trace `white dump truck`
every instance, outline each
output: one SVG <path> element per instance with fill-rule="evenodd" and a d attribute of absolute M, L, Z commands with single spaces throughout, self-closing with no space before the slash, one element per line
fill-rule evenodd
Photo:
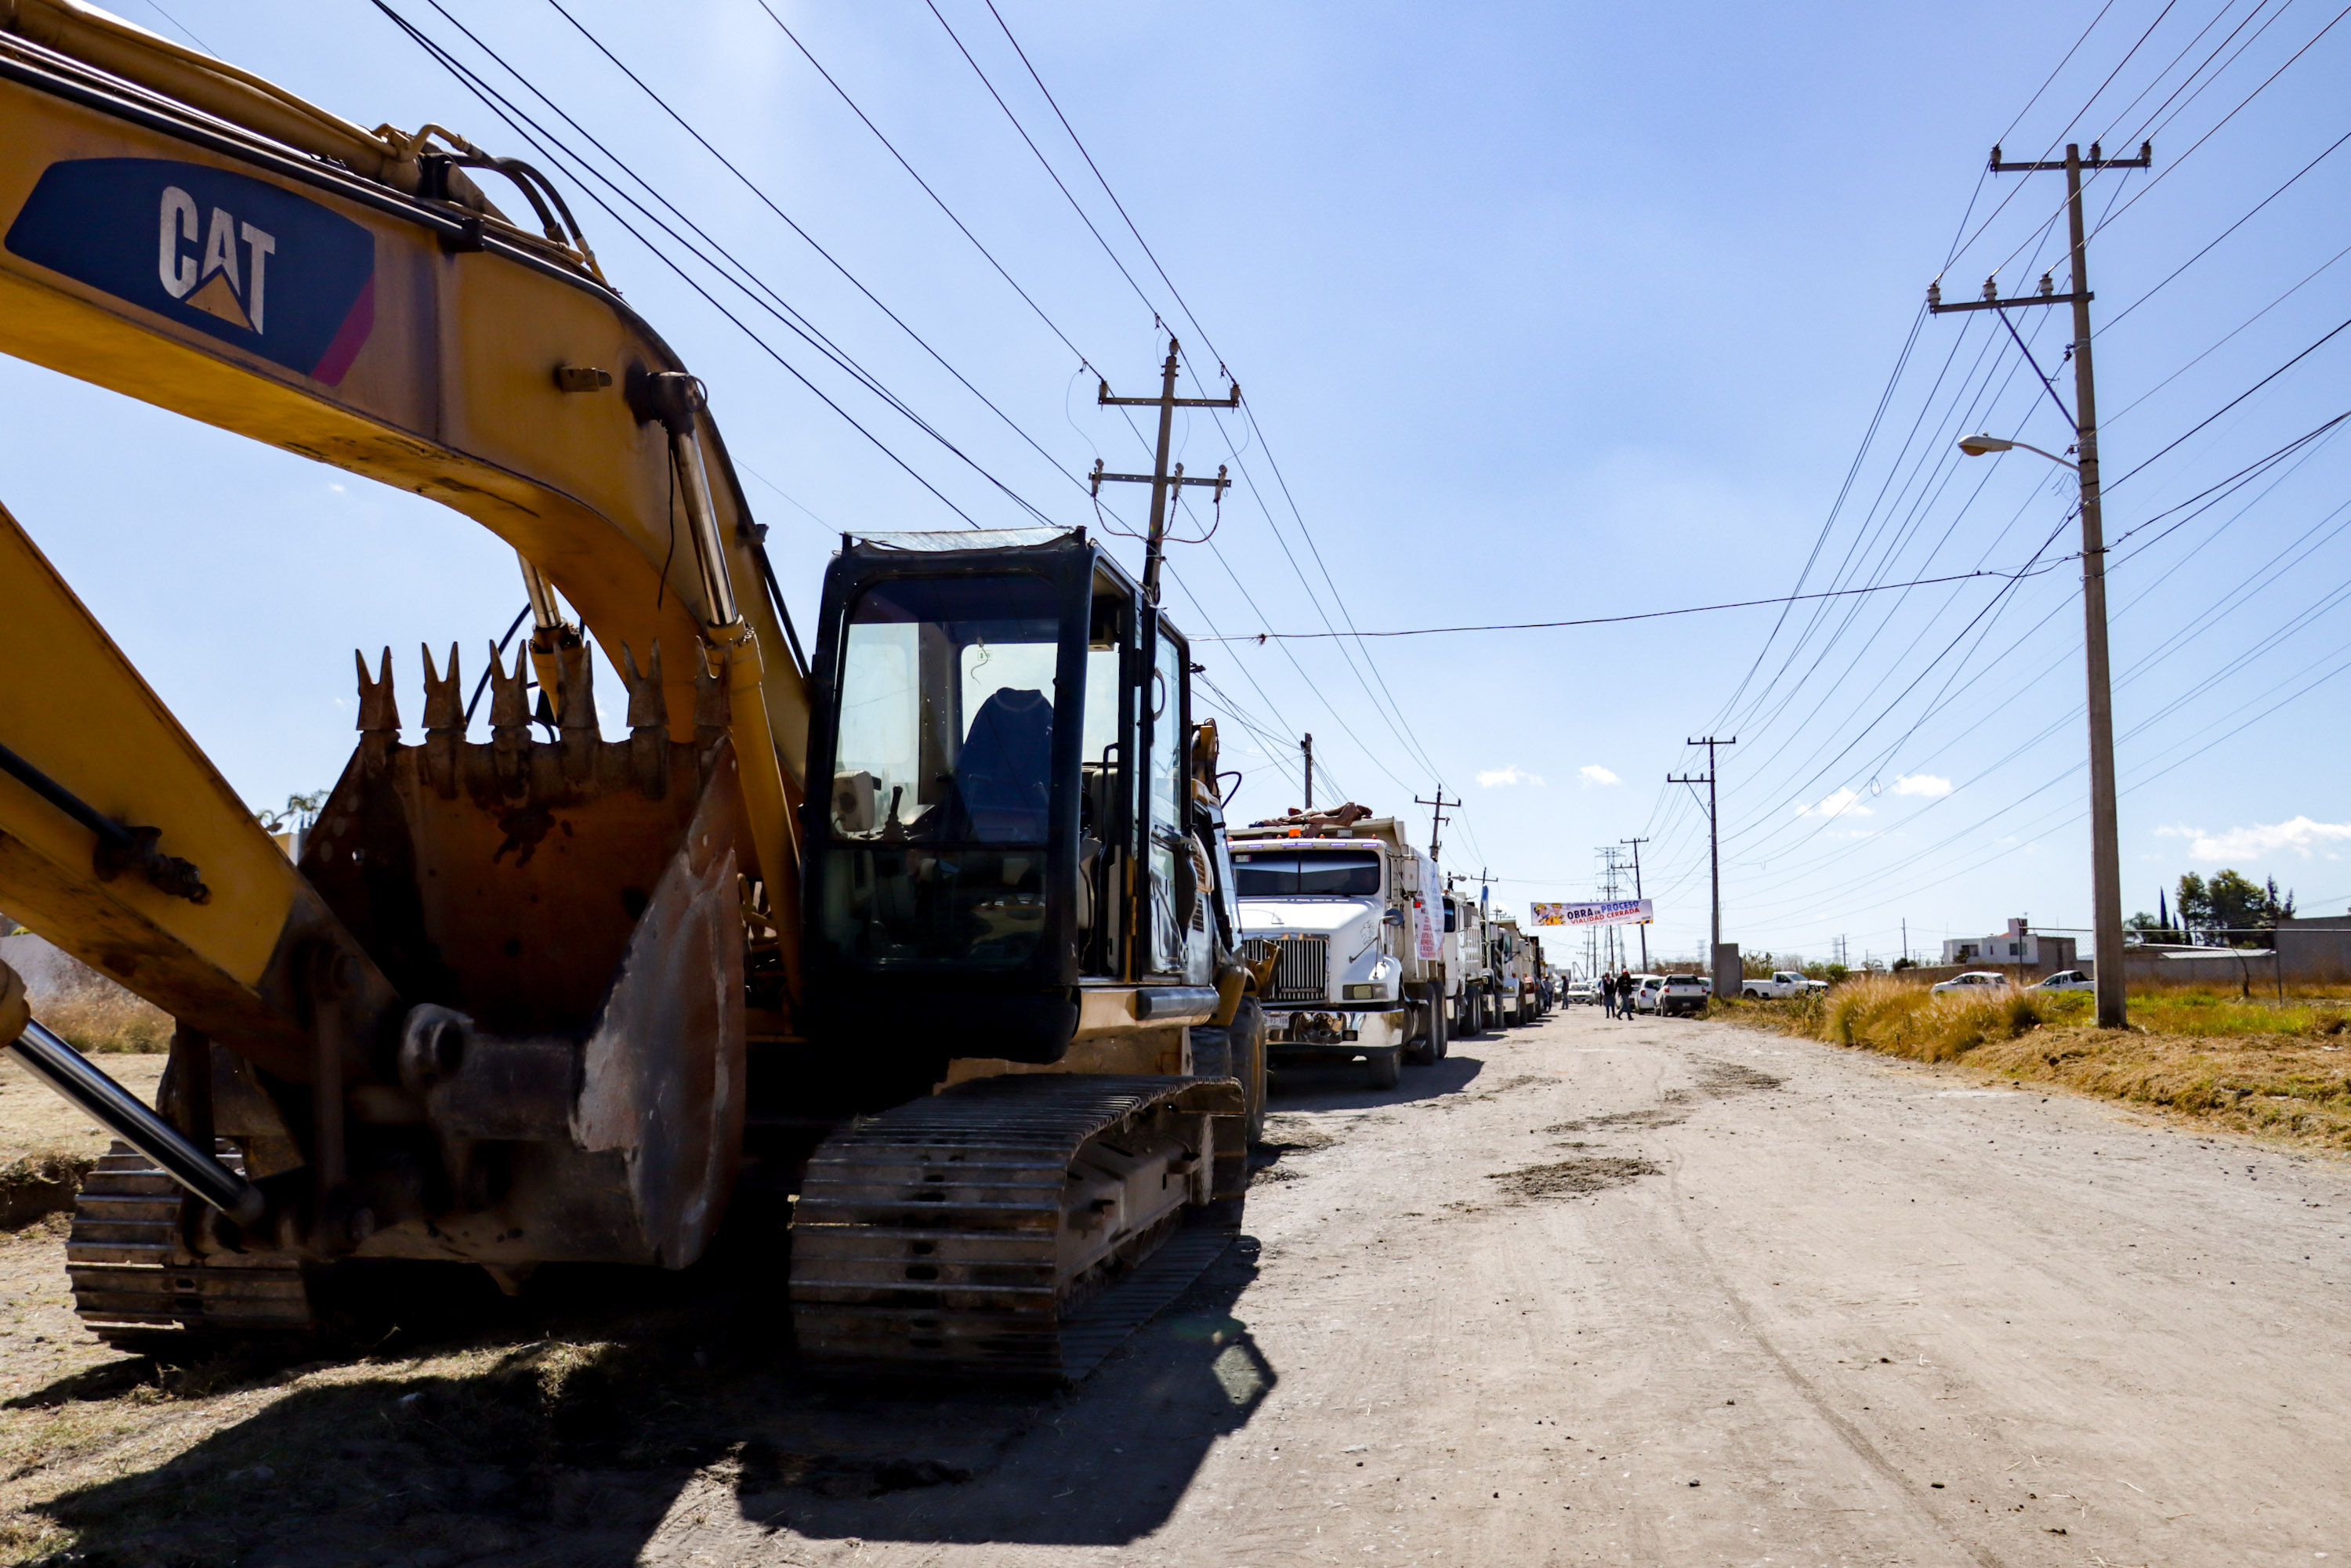
<path fill-rule="evenodd" d="M 1448 878 L 1444 895 L 1446 913 L 1443 944 L 1449 1031 L 1454 1038 L 1472 1037 L 1495 1025 L 1499 1016 L 1494 996 L 1494 976 L 1489 956 L 1491 936 L 1485 906 L 1459 878 Z"/>
<path fill-rule="evenodd" d="M 1275 1065 L 1364 1061 L 1375 1088 L 1395 1086 L 1405 1061 L 1431 1063 L 1447 1053 L 1446 900 L 1434 861 L 1406 841 L 1396 821 L 1351 805 L 1333 811 L 1290 817 L 1229 831 L 1245 956 L 1277 956 L 1272 981 L 1262 988 L 1269 1061 Z"/>
<path fill-rule="evenodd" d="M 1499 1009 L 1499 1020 L 1503 1027 L 1517 1027 L 1534 1022 L 1535 1004 L 1532 978 L 1535 952 L 1515 916 L 1504 913 L 1489 915 L 1490 961 L 1493 971 L 1492 991 Z"/>

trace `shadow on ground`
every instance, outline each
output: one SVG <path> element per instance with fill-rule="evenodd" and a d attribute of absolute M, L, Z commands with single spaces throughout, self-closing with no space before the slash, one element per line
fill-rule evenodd
<path fill-rule="evenodd" d="M 34 1505 L 75 1538 L 63 1562 L 131 1568 L 238 1563 L 246 1568 L 521 1568 L 522 1563 L 620 1564 L 651 1560 L 665 1519 L 729 1507 L 752 1524 L 820 1538 L 1121 1545 L 1163 1523 L 1213 1441 L 1247 1423 L 1276 1378 L 1231 1310 L 1255 1274 L 1256 1242 L 1245 1237 L 1086 1382 L 1072 1389 L 876 1390 L 830 1386 L 802 1375 L 792 1356 L 780 1253 L 740 1239 L 685 1274 L 551 1270 L 486 1334 L 475 1301 L 445 1313 L 468 1324 L 463 1336 L 439 1329 L 431 1312 L 407 1312 L 370 1352 L 288 1367 L 287 1356 L 227 1355 L 177 1367 L 135 1359 L 68 1379 L 11 1403 L 69 1414 L 76 1403 L 131 1396 L 152 1405 L 161 1434 L 223 1396 L 260 1393 L 267 1403 L 161 1463 Z M 385 1276 L 368 1287 L 384 1308 L 406 1282 Z"/>
<path fill-rule="evenodd" d="M 1269 1104 L 1277 1111 L 1328 1111 L 1365 1109 L 1424 1101 L 1463 1091 L 1486 1066 L 1478 1054 L 1464 1054 L 1459 1043 L 1447 1057 L 1429 1066 L 1405 1065 L 1401 1082 L 1395 1089 L 1373 1089 L 1367 1082 L 1367 1069 L 1362 1064 L 1301 1065 L 1276 1069 L 1269 1076 Z M 1482 1039 L 1468 1043 L 1473 1051 L 1488 1042 Z"/>

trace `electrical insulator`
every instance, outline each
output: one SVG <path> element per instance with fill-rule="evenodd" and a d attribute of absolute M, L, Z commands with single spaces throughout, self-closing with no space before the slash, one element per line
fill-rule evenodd
<path fill-rule="evenodd" d="M 1927 297 L 1930 308 L 1939 307 L 1941 303 L 1941 297 L 1938 280 L 1932 280 L 1928 287 Z"/>
<path fill-rule="evenodd" d="M 2039 282 L 2039 293 L 2043 296 L 2048 296 L 2053 293 L 2052 273 L 2045 272 L 2042 276 Z"/>
<path fill-rule="evenodd" d="M 1987 277 L 1984 286 L 1982 298 L 1987 300 L 1994 300 L 1998 298 L 1995 276 Z"/>

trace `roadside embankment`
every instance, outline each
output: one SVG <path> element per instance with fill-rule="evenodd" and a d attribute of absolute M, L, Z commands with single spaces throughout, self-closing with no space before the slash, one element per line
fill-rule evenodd
<path fill-rule="evenodd" d="M 1924 985 L 1876 976 L 1846 982 L 1823 994 L 1782 1002 L 1715 1001 L 1708 1017 L 1928 1063 L 1956 1063 L 2019 1082 L 2043 1083 L 2167 1111 L 2236 1130 L 2351 1151 L 2351 999 L 2317 998 L 2275 1003 L 2229 998 L 2204 990 L 2166 990 L 2131 996 L 2132 1029 L 2119 1031 L 2093 1028 L 2087 994 L 2007 990 L 1991 996 L 1931 995 Z"/>
<path fill-rule="evenodd" d="M 82 1178 L 111 1143 L 110 1136 L 8 1057 L 0 1056 L 0 1233 L 28 1225 L 47 1214 L 71 1208 Z M 110 1058 L 104 1065 L 110 1075 L 148 1103 L 153 1103 L 166 1059 L 161 1055 L 139 1054 Z"/>

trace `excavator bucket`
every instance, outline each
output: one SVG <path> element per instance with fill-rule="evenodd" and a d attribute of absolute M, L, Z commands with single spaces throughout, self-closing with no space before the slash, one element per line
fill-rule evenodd
<path fill-rule="evenodd" d="M 376 1169 L 378 1225 L 359 1254 L 465 1259 L 514 1270 L 542 1260 L 590 1260 L 683 1266 L 698 1256 L 716 1228 L 736 1174 L 743 1123 L 745 1058 L 743 901 L 737 854 L 738 794 L 721 691 L 705 676 L 695 740 L 671 740 L 656 650 L 642 673 L 629 652 L 631 737 L 608 743 L 599 734 L 588 648 L 560 657 L 559 738 L 534 743 L 525 716 L 523 658 L 510 673 L 494 662 L 490 741 L 465 741 L 455 650 L 442 673 L 427 652 L 424 744 L 400 746 L 387 652 L 374 679 L 360 663 L 362 740 L 307 840 L 301 871 L 409 1003 L 387 1083 L 354 1098 L 354 1168 Z M 439 1178 L 419 1202 L 392 1188 L 415 1162 L 394 1157 L 422 1132 L 430 1135 Z"/>

